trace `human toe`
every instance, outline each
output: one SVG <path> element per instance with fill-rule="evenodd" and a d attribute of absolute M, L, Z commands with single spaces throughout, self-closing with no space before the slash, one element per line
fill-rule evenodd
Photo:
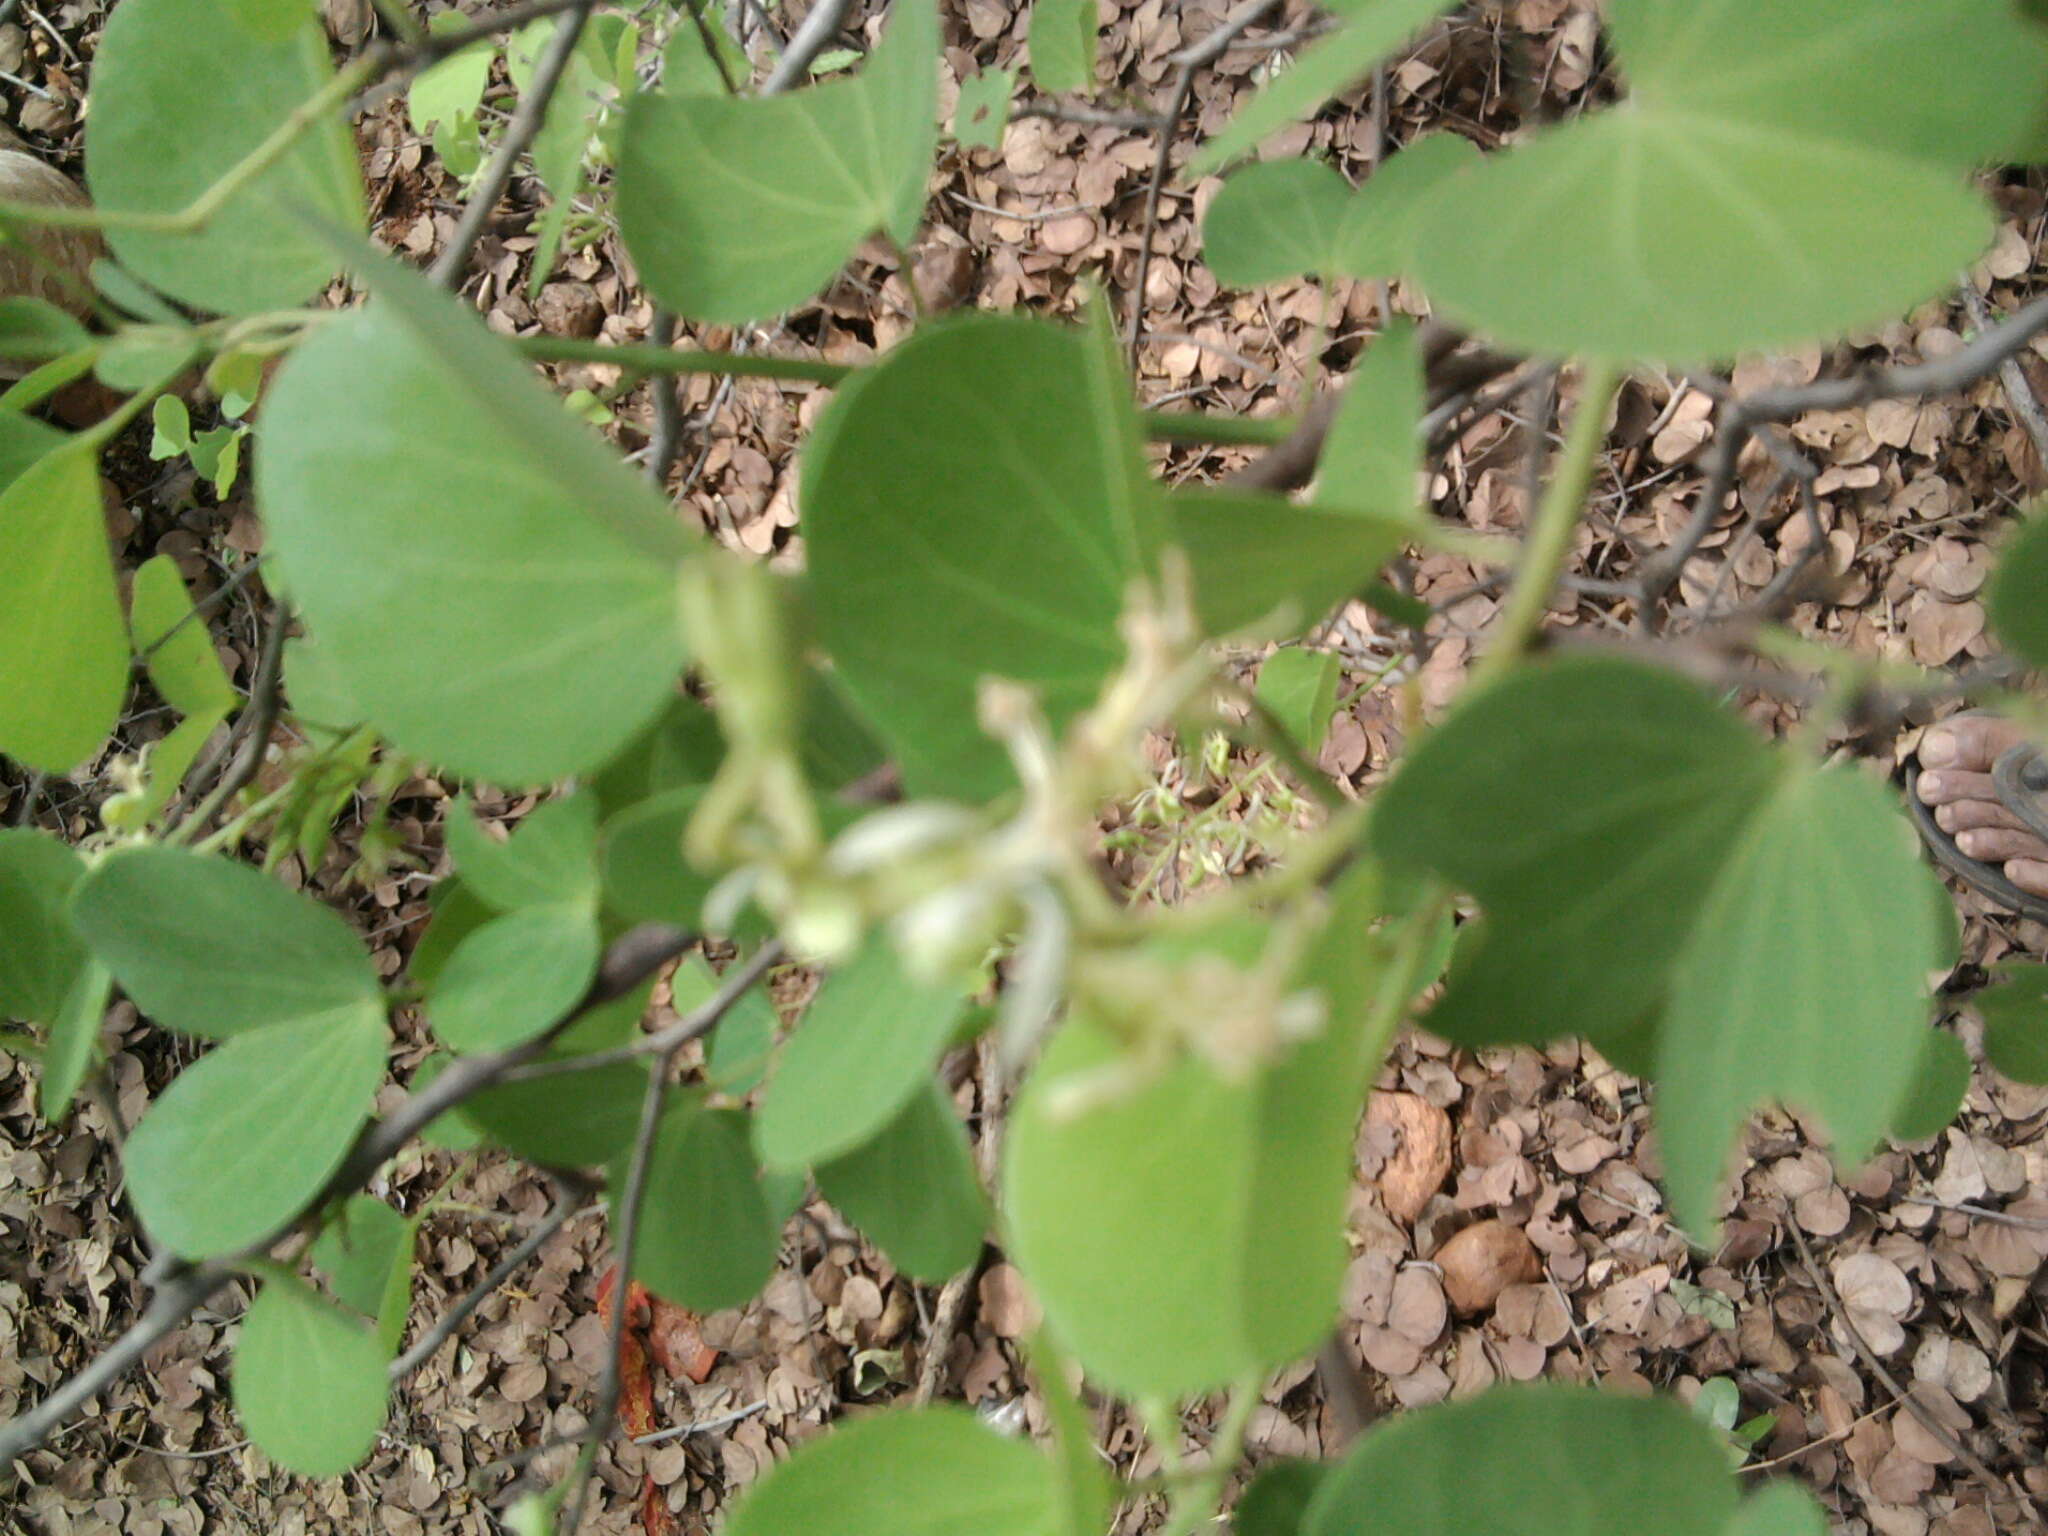
<path fill-rule="evenodd" d="M 2035 834 L 2003 828 L 1980 828 L 1961 832 L 1956 837 L 1957 848 L 1968 857 L 1985 862 L 2017 860 L 2035 860 L 2048 861 L 2048 844 Z"/>
<path fill-rule="evenodd" d="M 1946 720 L 1931 728 L 1923 735 L 1917 755 L 1925 768 L 1956 768 L 1986 774 L 2000 754 L 2023 738 L 2025 732 L 2015 723 L 1995 716 L 1965 715 Z"/>

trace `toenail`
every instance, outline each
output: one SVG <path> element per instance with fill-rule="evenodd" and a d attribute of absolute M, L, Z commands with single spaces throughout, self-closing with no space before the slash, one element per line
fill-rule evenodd
<path fill-rule="evenodd" d="M 1942 805 L 1935 810 L 1934 815 L 1937 825 L 1945 831 L 1954 832 L 1955 828 L 1956 813 L 1953 807 L 1948 805 Z"/>
<path fill-rule="evenodd" d="M 1957 847 L 1966 854 L 1972 857 L 1980 857 L 1986 841 L 1984 837 L 1975 831 L 1966 831 L 1957 835 L 1956 839 Z"/>
<path fill-rule="evenodd" d="M 1922 774 L 1919 781 L 1923 798 L 1938 797 L 1945 793 L 1947 789 L 1946 780 L 1938 773 L 1931 772 Z"/>
<path fill-rule="evenodd" d="M 1945 729 L 1930 730 L 1923 738 L 1918 751 L 1923 764 L 1946 764 L 1956 761 L 1958 746 L 1956 735 L 1953 731 Z"/>

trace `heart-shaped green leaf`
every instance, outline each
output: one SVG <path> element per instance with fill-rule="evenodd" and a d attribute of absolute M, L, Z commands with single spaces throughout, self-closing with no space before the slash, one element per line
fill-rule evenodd
<path fill-rule="evenodd" d="M 691 318 L 735 324 L 763 319 L 809 299 L 830 280 L 861 240 L 880 229 L 908 244 L 921 217 L 936 138 L 937 19 L 932 0 L 898 0 L 883 36 L 859 76 L 764 100 L 696 94 L 640 93 L 629 108 L 622 138 L 617 194 L 621 232 L 648 285 L 662 303 Z"/>
<path fill-rule="evenodd" d="M 1334 509 L 1365 508 L 1389 517 L 1418 516 L 1418 476 L 1422 467 L 1422 446 L 1418 433 L 1427 397 L 1424 371 L 1412 322 L 1400 318 L 1390 323 L 1354 368 L 1328 431 L 1318 465 L 1316 500 Z"/>
<path fill-rule="evenodd" d="M 543 904 L 589 904 L 596 896 L 597 804 L 593 795 L 580 794 L 546 803 L 525 816 L 506 841 L 488 836 L 476 820 L 467 796 L 457 796 L 444 821 L 444 834 L 458 873 L 469 889 L 489 904 L 505 912 Z"/>
<path fill-rule="evenodd" d="M 1988 615 L 1993 628 L 2010 647 L 2035 666 L 2048 666 L 2048 519 L 2035 512 L 2004 549 L 1993 576 L 1987 596 Z"/>
<path fill-rule="evenodd" d="M 1481 153 L 1471 141 L 1446 130 L 1417 139 L 1374 168 L 1368 180 L 1351 195 L 1339 235 L 1335 271 L 1357 278 L 1406 276 L 1414 270 L 1417 239 L 1424 220 L 1438 197 L 1462 198 L 1462 178 L 1482 165 Z"/>
<path fill-rule="evenodd" d="M 549 903 L 527 907 L 490 919 L 460 942 L 442 969 L 425 1005 L 436 1036 L 462 1053 L 498 1049 L 529 1040 L 570 1012 L 594 975 L 602 946 L 593 907 L 570 903 Z"/>
<path fill-rule="evenodd" d="M 105 211 L 165 214 L 180 212 L 265 141 L 332 79 L 327 40 L 316 16 L 304 7 L 291 30 L 258 35 L 235 25 L 230 0 L 127 0 L 109 20 L 93 63 L 93 112 L 86 142 L 87 173 L 94 202 Z M 354 144 L 338 105 L 308 129 L 282 158 L 227 200 L 203 231 L 167 233 L 112 226 L 106 232 L 116 254 L 140 277 L 195 307 L 229 313 L 292 307 L 311 297 L 333 277 L 338 262 L 303 222 L 306 211 L 345 227 L 361 228 L 365 213 Z"/>
<path fill-rule="evenodd" d="M 1281 496 L 1232 491 L 1190 490 L 1173 493 L 1165 499 L 1171 537 L 1186 552 L 1194 583 L 1197 615 L 1206 633 L 1220 637 L 1254 628 L 1269 634 L 1298 634 L 1342 600 L 1359 593 L 1408 537 L 1407 519 L 1378 508 L 1331 509 L 1299 505 Z"/>

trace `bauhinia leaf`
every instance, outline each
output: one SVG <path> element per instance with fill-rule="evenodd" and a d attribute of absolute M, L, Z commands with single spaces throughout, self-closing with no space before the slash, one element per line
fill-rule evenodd
<path fill-rule="evenodd" d="M 1299 159 L 1252 164 L 1232 174 L 1211 203 L 1202 223 L 1203 257 L 1219 280 L 1231 286 L 1248 287 L 1287 280 L 1305 274 L 1332 274 L 1338 270 L 1340 236 L 1353 194 L 1337 170 L 1319 160 Z"/>
<path fill-rule="evenodd" d="M 274 1023 L 381 1017 L 381 987 L 364 947 L 337 913 L 242 864 L 167 847 L 140 847 L 108 858 L 87 875 L 73 895 L 72 916 L 77 929 L 141 1009 L 162 1024 L 193 1034 L 223 1038 Z"/>
<path fill-rule="evenodd" d="M 616 194 L 622 234 L 649 287 L 661 302 L 691 318 L 734 324 L 763 319 L 807 300 L 828 282 L 862 239 L 879 230 L 907 245 L 921 217 L 936 138 L 937 20 L 933 0 L 898 0 L 881 40 L 860 75 L 765 100 L 696 94 L 641 93 L 627 110 Z"/>
<path fill-rule="evenodd" d="M 727 1536 L 788 1536 L 789 1532 L 885 1530 L 922 1536 L 1064 1536 L 1054 1465 L 1027 1441 L 1000 1436 L 963 1408 L 948 1406 L 908 1411 L 894 1410 L 853 1421 L 805 1444 L 747 1493 L 726 1525 Z"/>
<path fill-rule="evenodd" d="M 1031 318 L 974 316 L 926 327 L 844 389 L 805 449 L 803 523 L 811 581 L 810 607 L 848 695 L 896 749 L 909 793 L 981 800 L 1015 783 L 1005 752 L 976 723 L 981 680 L 1001 676 L 1032 686 L 1055 729 L 1089 704 L 1125 654 L 1117 625 L 1134 582 L 1149 571 L 1159 541 L 1157 495 L 1146 483 L 1127 385 L 1091 336 Z"/>
<path fill-rule="evenodd" d="M 1397 319 L 1389 323 L 1353 369 L 1329 429 L 1318 465 L 1316 501 L 1337 510 L 1358 507 L 1387 516 L 1418 516 L 1418 478 L 1423 462 L 1419 430 L 1427 398 L 1424 371 L 1412 321 Z"/>
<path fill-rule="evenodd" d="M 653 1146 L 641 1216 L 642 1228 L 637 1276 L 652 1292 L 700 1312 L 738 1306 L 754 1296 L 774 1271 L 780 1225 L 771 1214 L 750 1144 L 748 1116 L 740 1110 L 709 1108 L 696 1091 L 676 1094 L 664 1112 Z M 626 1182 L 622 1158 L 612 1168 L 611 1195 L 616 1201 Z"/>
<path fill-rule="evenodd" d="M 2048 521 L 2037 509 L 2002 552 L 1987 594 L 1988 617 L 2000 637 L 2026 660 L 2037 666 L 2048 665 Z M 5 502 L 0 499 L 0 512 L 4 512 Z"/>
<path fill-rule="evenodd" d="M 1793 1536 L 1819 1531 L 1817 1511 L 1805 1494 L 1768 1492 L 1742 1502 L 1722 1440 L 1715 1430 L 1670 1397 L 1631 1397 L 1580 1387 L 1545 1383 L 1497 1387 L 1469 1401 L 1408 1412 L 1373 1430 L 1319 1484 L 1300 1528 L 1302 1536 L 1362 1536 L 1383 1526 L 1386 1510 L 1398 1509 L 1407 1536 L 1634 1536 L 1647 1529 L 1669 1536 Z M 1514 1455 L 1473 1455 L 1474 1446 L 1514 1447 Z"/>
<path fill-rule="evenodd" d="M 1715 1199 L 1733 1144 L 1752 1108 L 1776 1099 L 1817 1114 L 1834 1137 L 1838 1159 L 1859 1162 L 1890 1126 L 1914 1084 L 1928 1020 L 1927 976 L 1954 959 L 1939 952 L 1928 887 L 1935 879 L 1920 858 L 1893 796 L 1851 767 L 1787 774 L 1750 819 L 1712 883 L 1671 973 L 1670 997 L 1658 1035 L 1656 1113 L 1672 1210 L 1684 1227 L 1708 1241 L 1716 1221 Z"/>
<path fill-rule="evenodd" d="M 1170 536 L 1186 552 L 1194 583 L 1196 613 L 1206 633 L 1220 637 L 1252 629 L 1275 635 L 1298 634 L 1334 606 L 1364 588 L 1406 540 L 1412 519 L 1397 509 L 1357 507 L 1338 510 L 1297 504 L 1281 496 L 1235 491 L 1189 490 L 1172 493 L 1165 499 Z"/>
<path fill-rule="evenodd" d="M 1527 667 L 1461 705 L 1403 765 L 1372 808 L 1373 846 L 1391 863 L 1435 870 L 1478 895 L 1487 915 L 1485 932 L 1454 965 L 1444 998 L 1428 1016 L 1430 1029 L 1470 1045 L 1581 1036 L 1618 1050 L 1661 1001 L 1673 966 L 1732 842 L 1777 779 L 1778 765 L 1763 742 L 1698 687 L 1667 672 L 1609 658 L 1567 658 Z"/>
<path fill-rule="evenodd" d="M 109 21 L 93 64 L 93 111 L 86 142 L 87 174 L 94 201 L 104 210 L 167 214 L 181 211 L 254 150 L 331 79 L 327 39 L 314 12 L 304 7 L 290 31 L 259 36 L 234 25 L 230 0 L 128 0 Z M 311 297 L 331 279 L 339 263 L 303 223 L 303 210 L 345 227 L 361 228 L 365 213 L 353 142 L 339 106 L 305 132 L 291 151 L 227 202 L 202 231 L 174 234 L 111 226 L 107 237 L 122 262 L 163 291 L 200 308 L 230 313 L 291 307 Z"/>
<path fill-rule="evenodd" d="M 381 1010 L 368 1004 L 347 1011 L 251 1030 L 218 1047 L 179 1076 L 150 1106 L 128 1140 L 124 1159 L 129 1197 L 153 1237 L 169 1250 L 194 1260 L 234 1252 L 272 1235 L 314 1199 L 343 1159 L 371 1110 L 374 1093 L 384 1073 L 387 1035 Z"/>
<path fill-rule="evenodd" d="M 773 1169 L 801 1169 L 853 1150 L 890 1122 L 926 1081 L 965 1004 L 957 988 L 921 983 L 906 973 L 892 946 L 877 935 L 844 968 L 826 977 L 801 1023 L 781 1051 L 765 1091 L 755 1130 L 763 1161 Z"/>
<path fill-rule="evenodd" d="M 865 1144 L 815 1169 L 820 1191 L 907 1275 L 939 1285 L 974 1261 L 980 1252 L 989 1217 L 964 1130 L 948 1096 L 934 1083 L 912 1097 L 896 1116 Z"/>
<path fill-rule="evenodd" d="M 95 455 L 91 444 L 80 443 L 46 454 L 13 479 L 0 494 L 0 612 L 8 617 L 0 629 L 0 753 L 44 772 L 66 774 L 99 749 L 116 722 L 127 687 L 128 645 L 109 560 Z"/>
<path fill-rule="evenodd" d="M 683 548 L 657 500 L 478 327 L 373 262 L 391 299 L 333 317 L 283 365 L 266 399 L 256 486 L 268 533 L 322 654 L 368 719 L 402 748 L 453 769 L 507 783 L 540 783 L 600 764 L 655 716 L 683 660 L 673 576 Z M 335 401 L 349 400 L 350 431 L 335 431 Z"/>
<path fill-rule="evenodd" d="M 236 1410 L 251 1438 L 269 1457 L 305 1477 L 335 1477 L 360 1463 L 374 1447 L 387 1414 L 387 1355 L 368 1326 L 352 1319 L 296 1279 L 276 1277 L 267 1280 L 244 1318 L 235 1353 L 230 1385 Z"/>
<path fill-rule="evenodd" d="M 1995 983 L 1971 999 L 1982 1019 L 1984 1052 L 1991 1065 L 2004 1075 L 2027 1084 L 2048 1084 L 2048 966 L 2037 963 L 2012 963 L 1998 969 Z"/>
<path fill-rule="evenodd" d="M 1631 94 L 1625 104 L 1552 128 L 1461 178 L 1458 198 L 1434 200 L 1419 235 L 1418 276 L 1452 312 L 1521 350 L 1691 361 L 1790 345 L 1882 322 L 1943 289 L 1988 241 L 1992 221 L 1960 172 L 2015 137 L 2038 100 L 2044 38 L 2004 0 L 1945 0 L 1909 7 L 1869 7 L 1852 0 L 1714 0 L 1623 0 L 1609 9 L 1612 45 Z M 1542 270 L 1521 271 L 1493 254 L 1541 239 Z M 1485 207 L 1492 238 L 1473 241 L 1466 210 Z M 1897 238 L 1868 239 L 1881 226 Z"/>
<path fill-rule="evenodd" d="M 570 1012 L 594 975 L 602 947 L 594 906 L 566 902 L 535 905 L 494 917 L 463 939 L 448 959 L 425 1003 L 436 1036 L 457 1051 L 472 1052 L 503 1048 L 532 1038 Z"/>

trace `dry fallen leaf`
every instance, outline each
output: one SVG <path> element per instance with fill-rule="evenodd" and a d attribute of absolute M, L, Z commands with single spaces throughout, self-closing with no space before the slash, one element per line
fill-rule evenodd
<path fill-rule="evenodd" d="M 1381 1130 L 1391 1134 L 1395 1142 L 1377 1182 L 1385 1209 L 1396 1221 L 1411 1223 L 1449 1175 L 1452 1158 L 1452 1125 L 1444 1110 L 1415 1095 L 1404 1093 L 1375 1093 L 1368 1103 L 1366 1121 L 1369 1134 Z"/>

